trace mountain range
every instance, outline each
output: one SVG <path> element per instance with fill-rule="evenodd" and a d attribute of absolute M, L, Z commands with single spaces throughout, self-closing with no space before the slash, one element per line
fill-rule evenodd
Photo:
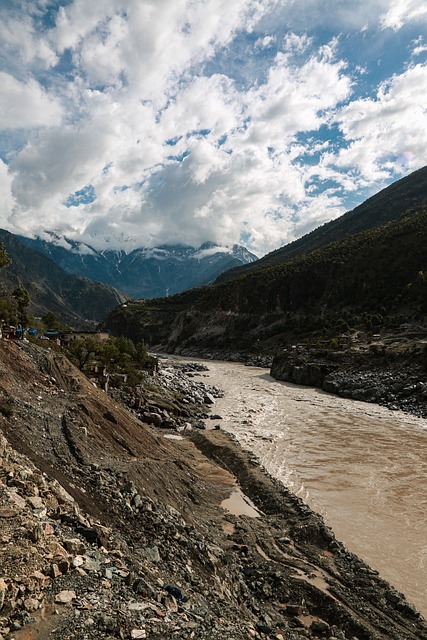
<path fill-rule="evenodd" d="M 123 250 L 96 250 L 92 246 L 50 233 L 48 239 L 19 237 L 20 241 L 50 259 L 67 273 L 83 276 L 98 282 L 102 282 L 122 291 L 133 298 L 152 298 L 172 295 L 199 286 L 211 283 L 224 271 L 242 265 L 248 264 L 257 260 L 256 256 L 243 247 L 236 244 L 228 247 L 221 247 L 211 242 L 204 243 L 198 248 L 181 245 L 164 245 L 152 248 L 137 248 L 128 253 Z"/>
<path fill-rule="evenodd" d="M 85 277 L 68 274 L 51 260 L 25 244 L 15 235 L 0 229 L 0 241 L 4 246 L 11 261 L 10 265 L 0 270 L 0 288 L 4 294 L 9 294 L 18 287 L 26 288 L 30 298 L 30 310 L 36 317 L 45 315 L 49 311 L 54 312 L 63 323 L 76 327 L 84 327 L 91 323 L 100 321 L 113 308 L 127 300 L 127 296 L 110 286 L 92 281 Z"/>
<path fill-rule="evenodd" d="M 346 329 L 363 324 L 367 327 L 381 325 L 392 327 L 409 321 L 423 323 L 427 315 L 427 206 L 427 167 L 393 185 L 348 214 L 253 264 L 226 274 L 223 282 L 152 302 L 150 306 L 134 303 L 113 311 L 103 324 L 114 332 L 141 339 L 152 345 L 161 345 L 166 351 L 179 351 L 190 348 L 195 349 L 271 350 L 295 340 L 340 336 Z"/>

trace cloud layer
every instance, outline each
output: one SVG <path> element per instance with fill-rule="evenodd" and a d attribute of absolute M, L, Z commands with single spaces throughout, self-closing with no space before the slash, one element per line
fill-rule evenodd
<path fill-rule="evenodd" d="M 101 3 L 76 1 L 22 0 L 0 8 L 0 39 L 2 43 L 2 67 L 0 71 L 0 191 L 3 203 L 0 224 L 15 233 L 29 235 L 54 230 L 97 247 L 126 247 L 181 243 L 197 246 L 210 239 L 221 244 L 241 242 L 260 255 L 296 238 L 350 208 L 400 175 L 424 165 L 427 133 L 427 79 L 426 12 L 417 2 L 374 0 L 369 6 L 357 0 L 349 12 L 339 0 L 326 0 L 320 12 L 318 1 L 222 0 L 106 0 Z"/>

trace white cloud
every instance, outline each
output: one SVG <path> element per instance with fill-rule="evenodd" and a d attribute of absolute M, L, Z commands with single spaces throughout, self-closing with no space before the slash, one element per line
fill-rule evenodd
<path fill-rule="evenodd" d="M 61 9 L 56 28 L 51 37 L 61 52 L 69 47 L 92 85 L 101 85 L 122 73 L 129 83 L 129 94 L 145 100 L 152 100 L 160 107 L 185 70 L 211 57 L 217 48 L 227 46 L 237 29 L 250 28 L 256 16 L 264 11 L 268 4 L 252 0 L 219 0 L 201 1 L 177 0 L 173 3 L 168 0 L 107 0 L 102 3 L 89 3 L 85 0 L 75 0 L 72 4 Z"/>
<path fill-rule="evenodd" d="M 381 21 L 383 26 L 397 30 L 403 27 L 406 23 L 414 21 L 425 21 L 427 17 L 427 6 L 425 2 L 420 2 L 420 0 L 393 0 L 387 12 L 382 17 Z"/>
<path fill-rule="evenodd" d="M 345 66 L 342 61 L 335 62 L 312 56 L 302 67 L 293 67 L 289 62 L 288 55 L 278 54 L 275 65 L 270 69 L 267 83 L 249 93 L 247 112 L 251 120 L 246 133 L 242 138 L 245 144 L 249 144 L 270 146 L 280 150 L 286 149 L 291 137 L 297 133 L 316 129 L 328 119 L 327 111 L 335 107 L 341 101 L 348 97 L 351 89 L 351 81 L 343 72 Z"/>
<path fill-rule="evenodd" d="M 410 68 L 402 74 L 394 77 L 388 82 L 381 85 L 374 99 L 359 99 L 342 108 L 337 116 L 337 120 L 349 146 L 340 152 L 336 163 L 340 168 L 357 167 L 363 178 L 373 181 L 385 178 L 394 172 L 398 173 L 404 169 L 419 168 L 425 161 L 425 151 L 427 143 L 427 110 L 422 97 L 427 95 L 427 65 L 420 64 Z M 405 156 L 407 160 L 402 164 L 402 160 Z"/>
<path fill-rule="evenodd" d="M 36 33 L 35 28 L 30 15 L 26 15 L 19 11 L 11 14 L 8 14 L 0 9 L 0 41 L 2 44 L 2 56 L 5 63 L 6 67 L 18 69 L 18 64 L 25 66 L 34 65 L 46 69 L 54 66 L 58 61 L 58 56 L 47 40 L 41 35 Z"/>
<path fill-rule="evenodd" d="M 0 71 L 0 120 L 2 129 L 27 128 L 51 126 L 59 124 L 63 114 L 62 108 L 59 101 L 49 96 L 33 78 L 24 83 L 19 81 L 11 75 Z"/>
<path fill-rule="evenodd" d="M 0 75 L 0 123 L 8 166 L 0 163 L 0 192 L 3 201 L 2 224 L 14 232 L 33 233 L 54 229 L 102 248 L 108 238 L 109 246 L 119 246 L 127 240 L 146 247 L 173 241 L 196 245 L 210 239 L 227 246 L 243 236 L 258 255 L 290 240 L 344 211 L 343 196 L 422 165 L 427 132 L 422 96 L 426 95 L 425 67 L 417 65 L 398 72 L 374 91 L 371 84 L 369 59 L 351 63 L 351 35 L 364 28 L 391 26 L 421 17 L 414 4 L 375 0 L 367 5 L 365 1 L 317 0 L 175 0 L 105 0 L 98 2 L 71 0 L 54 13 L 52 1 L 21 2 L 19 10 L 3 11 L 0 23 L 5 65 Z M 411 31 L 407 51 L 420 56 L 424 40 Z M 71 195 L 90 186 L 94 198 L 72 202 L 77 206 L 67 207 Z M 386 38 L 394 38 L 394 29 L 383 29 L 376 43 L 378 54 Z M 313 30 L 317 26 L 333 33 L 328 39 Z M 48 20 L 42 22 L 47 8 L 52 10 Z M 365 88 L 362 98 L 358 83 Z"/>
<path fill-rule="evenodd" d="M 9 172 L 6 164 L 0 159 L 0 193 L 2 197 L 2 214 L 5 218 L 10 215 L 13 209 L 14 205 L 14 198 L 13 200 L 11 185 L 12 187 L 12 177 Z"/>

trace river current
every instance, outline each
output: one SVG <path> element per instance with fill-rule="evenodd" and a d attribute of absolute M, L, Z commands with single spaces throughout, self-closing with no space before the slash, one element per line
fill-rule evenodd
<path fill-rule="evenodd" d="M 427 422 L 400 412 L 393 412 L 379 406 L 340 398 L 315 389 L 276 381 L 268 375 L 268 370 L 230 363 L 208 361 L 209 372 L 205 381 L 224 390 L 225 396 L 217 401 L 213 411 L 224 418 L 207 424 L 220 424 L 222 429 L 233 434 L 244 448 L 253 451 L 264 467 L 323 516 L 338 538 L 400 591 L 427 617 Z"/>

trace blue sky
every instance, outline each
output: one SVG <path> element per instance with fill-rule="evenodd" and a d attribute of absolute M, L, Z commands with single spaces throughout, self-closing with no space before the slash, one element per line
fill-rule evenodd
<path fill-rule="evenodd" d="M 198 246 L 209 239 L 223 245 L 242 242 L 259 256 L 283 245 L 352 208 L 388 184 L 427 163 L 427 1 L 414 0 L 300 0 L 114 0 L 57 2 L 52 0 L 0 0 L 0 160 L 1 226 L 17 234 L 32 235 L 53 231 L 100 248 L 130 248 L 180 243 Z"/>

